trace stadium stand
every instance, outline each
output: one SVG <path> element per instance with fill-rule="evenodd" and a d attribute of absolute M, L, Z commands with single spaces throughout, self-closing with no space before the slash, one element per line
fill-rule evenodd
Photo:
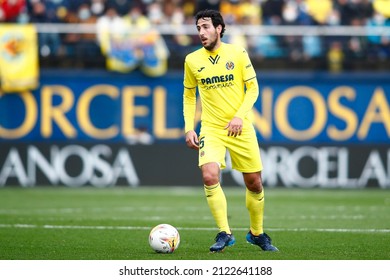
<path fill-rule="evenodd" d="M 335 71 L 344 70 L 379 70 L 390 69 L 390 1 L 378 0 L 249 0 L 242 1 L 232 0 L 135 0 L 131 1 L 119 0 L 16 0 L 0 2 L 0 22 L 25 24 L 32 23 L 36 25 L 39 33 L 39 48 L 40 66 L 45 67 L 54 67 L 105 68 L 105 57 L 101 52 L 97 38 L 96 23 L 107 15 L 106 11 L 114 11 L 116 22 L 129 17 L 130 10 L 136 7 L 141 11 L 141 15 L 160 31 L 170 52 L 169 65 L 171 69 L 181 69 L 184 56 L 199 44 L 194 26 L 193 17 L 197 10 L 207 8 L 218 9 L 223 13 L 228 25 L 226 40 L 242 44 L 247 48 L 257 69 L 294 69 L 315 70 L 330 69 Z M 73 27 L 85 24 L 85 29 Z"/>

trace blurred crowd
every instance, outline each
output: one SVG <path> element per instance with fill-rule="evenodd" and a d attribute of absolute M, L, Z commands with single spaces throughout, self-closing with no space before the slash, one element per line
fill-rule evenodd
<path fill-rule="evenodd" d="M 390 27 L 390 0 L 246 0 L 242 1 L 232 0 L 132 0 L 0 0 L 0 22 L 29 23 L 93 23 L 98 28 L 110 28 L 117 31 L 126 21 L 127 25 L 138 29 L 161 24 L 172 24 L 178 26 L 185 24 L 194 24 L 194 15 L 199 10 L 207 8 L 220 10 L 226 21 L 228 30 L 238 25 L 287 26 L 359 26 L 363 27 L 378 26 Z M 268 35 L 260 36 L 247 36 L 235 31 L 234 35 L 228 36 L 225 40 L 241 44 L 249 50 L 252 55 L 261 60 L 282 58 L 294 61 L 326 60 L 333 69 L 342 68 L 345 60 L 360 60 L 385 61 L 390 58 L 390 34 L 367 36 L 321 36 L 311 35 L 297 36 L 293 35 L 283 36 Z M 95 58 L 101 54 L 98 42 L 99 32 L 93 33 L 39 33 L 40 57 L 61 56 L 74 56 L 80 59 Z M 197 36 L 185 34 L 168 35 L 164 34 L 164 39 L 170 51 L 176 55 L 183 55 L 200 45 Z"/>

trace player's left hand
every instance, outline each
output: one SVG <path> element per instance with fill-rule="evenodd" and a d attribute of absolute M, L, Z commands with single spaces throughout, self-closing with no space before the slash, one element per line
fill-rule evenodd
<path fill-rule="evenodd" d="M 235 137 L 241 135 L 243 126 L 243 121 L 242 119 L 238 117 L 234 117 L 227 125 L 224 129 L 227 129 L 228 131 L 228 136 L 232 136 Z"/>

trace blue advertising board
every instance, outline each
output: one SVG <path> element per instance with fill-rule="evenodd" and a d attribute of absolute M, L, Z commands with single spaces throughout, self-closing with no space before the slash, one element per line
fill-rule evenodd
<path fill-rule="evenodd" d="M 156 142 L 168 141 L 173 142 L 183 141 L 183 130 L 184 124 L 182 114 L 183 72 L 170 72 L 165 76 L 157 78 L 146 77 L 141 73 L 120 74 L 94 70 L 50 71 L 46 70 L 41 73 L 40 86 L 35 91 L 6 94 L 0 94 L 0 141 L 31 141 L 36 142 L 55 141 L 122 142 L 140 130 L 149 132 Z M 255 125 L 260 141 L 279 144 L 292 143 L 316 144 L 323 143 L 390 144 L 390 73 L 352 73 L 335 75 L 323 73 L 258 73 L 260 94 L 254 108 L 255 116 Z"/>
<path fill-rule="evenodd" d="M 179 186 L 201 184 L 197 166 L 197 153 L 186 147 L 184 137 L 182 72 L 170 72 L 163 77 L 149 78 L 138 72 L 122 74 L 91 70 L 64 71 L 60 70 L 45 71 L 41 72 L 40 87 L 33 91 L 4 94 L 0 93 L 0 187 L 15 185 L 24 187 L 50 185 L 109 187 L 115 185 L 139 186 L 164 185 Z M 258 73 L 260 95 L 254 107 L 254 123 L 259 139 L 263 164 L 263 181 L 268 187 L 339 188 L 356 189 L 370 187 L 390 188 L 390 73 L 346 73 L 334 75 L 325 73 Z M 227 185 L 243 185 L 241 174 L 230 167 L 227 153 L 227 168 L 221 172 L 223 183 Z M 200 109 L 196 116 L 199 124 Z"/>

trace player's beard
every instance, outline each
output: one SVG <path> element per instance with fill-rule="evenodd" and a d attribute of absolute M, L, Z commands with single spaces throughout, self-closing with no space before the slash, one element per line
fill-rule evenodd
<path fill-rule="evenodd" d="M 218 37 L 216 36 L 219 36 L 217 32 L 216 31 L 213 37 L 215 39 L 211 41 L 208 45 L 204 45 L 204 48 L 209 51 L 215 50 L 214 49 L 218 42 Z"/>

